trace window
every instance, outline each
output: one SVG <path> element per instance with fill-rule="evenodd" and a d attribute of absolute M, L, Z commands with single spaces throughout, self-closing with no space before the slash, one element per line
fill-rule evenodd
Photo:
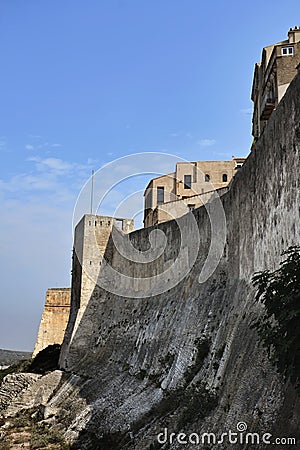
<path fill-rule="evenodd" d="M 164 187 L 157 187 L 157 204 L 164 203 Z"/>
<path fill-rule="evenodd" d="M 228 180 L 228 178 L 227 174 L 223 174 L 222 177 L 222 182 L 227 182 Z"/>
<path fill-rule="evenodd" d="M 95 221 L 95 226 L 97 226 L 97 221 Z"/>
<path fill-rule="evenodd" d="M 283 56 L 292 55 L 294 54 L 294 48 L 292 47 L 284 47 L 281 49 L 281 53 Z"/>
<path fill-rule="evenodd" d="M 205 182 L 210 182 L 210 175 L 209 174 L 205 174 Z"/>
<path fill-rule="evenodd" d="M 191 189 L 191 184 L 192 182 L 191 177 L 192 179 L 191 175 L 184 175 L 184 189 Z"/>
<path fill-rule="evenodd" d="M 195 209 L 195 204 L 190 204 L 186 205 L 188 206 L 190 212 L 194 211 Z"/>

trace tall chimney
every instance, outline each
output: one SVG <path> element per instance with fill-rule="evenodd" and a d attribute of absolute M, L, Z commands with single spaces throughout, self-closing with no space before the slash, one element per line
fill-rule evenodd
<path fill-rule="evenodd" d="M 289 43 L 296 43 L 300 41 L 300 27 L 298 26 L 293 27 L 295 28 L 290 28 L 290 30 L 288 32 Z"/>

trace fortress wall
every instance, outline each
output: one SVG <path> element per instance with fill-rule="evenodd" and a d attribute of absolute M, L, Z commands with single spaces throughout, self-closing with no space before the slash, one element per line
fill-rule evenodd
<path fill-rule="evenodd" d="M 255 301 L 251 279 L 254 271 L 277 268 L 282 250 L 300 242 L 299 198 L 300 148 L 300 76 L 293 81 L 277 109 L 273 114 L 263 134 L 232 183 L 229 192 L 222 197 L 227 223 L 226 243 L 224 253 L 214 274 L 204 283 L 200 284 L 198 278 L 209 250 L 211 229 L 205 206 L 193 212 L 199 230 L 200 250 L 189 274 L 175 286 L 159 294 L 141 298 L 127 297 L 109 292 L 98 286 L 94 290 L 71 342 L 61 359 L 61 365 L 86 381 L 78 394 L 90 407 L 75 421 L 74 394 L 62 398 L 58 392 L 51 405 L 70 411 L 66 425 L 73 427 L 68 436 L 80 437 L 80 426 L 87 430 L 83 439 L 87 446 L 89 436 L 99 437 L 104 433 L 125 432 L 139 420 L 139 432 L 135 432 L 135 440 L 124 448 L 147 449 L 163 426 L 159 416 L 142 420 L 153 405 L 161 402 L 165 391 L 185 384 L 189 368 L 195 366 L 197 359 L 197 339 L 204 339 L 209 345 L 209 354 L 196 368 L 194 379 L 217 393 L 218 405 L 200 420 L 195 418 L 190 424 L 190 429 L 197 432 L 236 430 L 237 421 L 246 421 L 249 431 L 276 432 L 277 436 L 300 436 L 299 403 L 291 385 L 284 383 L 268 361 L 266 353 L 258 344 L 258 338 L 250 323 L 262 312 Z M 169 268 L 174 277 L 178 273 L 175 263 L 180 251 L 181 236 L 178 223 L 185 235 L 190 236 L 182 250 L 188 259 L 193 255 L 193 233 L 187 215 L 177 220 L 160 224 L 156 227 L 139 230 L 130 234 L 130 238 L 135 247 L 144 251 L 149 248 L 149 235 L 154 229 L 162 231 L 166 237 L 167 245 L 162 255 L 150 264 L 134 263 L 121 256 L 110 239 L 106 252 L 108 263 L 128 276 L 144 278 L 144 291 L 158 289 L 151 277 Z M 165 421 L 172 432 L 176 427 L 176 419 L 182 412 L 182 408 Z M 98 277 L 104 277 L 106 269 L 102 267 Z"/>
<path fill-rule="evenodd" d="M 46 291 L 46 300 L 44 309 L 33 354 L 34 358 L 38 353 L 49 345 L 62 343 L 69 317 L 70 309 L 70 302 L 71 292 L 70 288 L 53 288 Z"/>
<path fill-rule="evenodd" d="M 62 353 L 65 353 L 76 331 L 95 287 L 95 281 L 101 266 L 104 253 L 114 224 L 118 224 L 117 226 L 121 227 L 123 233 L 127 233 L 134 230 L 134 221 L 131 219 L 116 219 L 111 217 L 86 214 L 76 226 L 74 234 L 74 242 L 72 268 L 71 307 L 71 311 L 65 337 Z"/>

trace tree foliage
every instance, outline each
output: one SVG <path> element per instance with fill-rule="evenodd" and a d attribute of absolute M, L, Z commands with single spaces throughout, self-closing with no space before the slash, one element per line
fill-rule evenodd
<path fill-rule="evenodd" d="M 264 314 L 252 325 L 257 329 L 263 345 L 268 351 L 269 357 L 278 370 L 285 378 L 296 384 L 297 390 L 300 391 L 300 246 L 293 246 L 288 248 L 282 255 L 284 257 L 278 269 L 272 272 L 268 270 L 261 272 L 255 273 L 252 280 L 254 285 L 257 289 L 256 300 L 261 302 L 264 306 Z"/>

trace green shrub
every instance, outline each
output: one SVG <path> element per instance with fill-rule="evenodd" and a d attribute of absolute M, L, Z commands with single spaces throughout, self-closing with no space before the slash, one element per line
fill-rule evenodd
<path fill-rule="evenodd" d="M 271 361 L 285 378 L 296 384 L 296 388 L 300 392 L 300 246 L 292 246 L 281 255 L 285 257 L 279 268 L 272 272 L 268 270 L 254 274 L 252 281 L 254 285 L 257 289 L 256 300 L 261 302 L 264 306 L 264 313 L 251 326 L 257 330 L 263 345 L 268 351 L 268 354 Z"/>

